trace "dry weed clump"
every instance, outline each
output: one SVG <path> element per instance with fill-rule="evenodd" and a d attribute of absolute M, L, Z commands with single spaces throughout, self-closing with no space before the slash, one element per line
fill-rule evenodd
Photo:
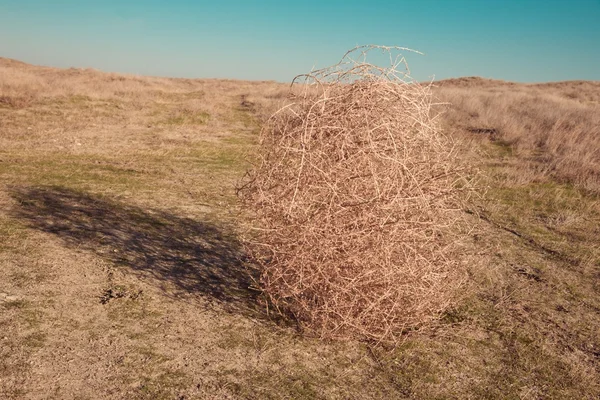
<path fill-rule="evenodd" d="M 471 187 L 463 166 L 458 160 L 456 146 L 442 134 L 430 112 L 431 100 L 430 86 L 412 81 L 400 47 L 362 46 L 349 51 L 338 65 L 297 77 L 292 85 L 292 102 L 273 115 L 262 130 L 259 161 L 240 190 L 241 199 L 255 212 L 257 234 L 248 240 L 248 248 L 262 268 L 261 286 L 273 305 L 293 314 L 304 328 L 325 338 L 357 338 L 392 344 L 398 343 L 406 332 L 423 326 L 435 319 L 451 304 L 465 276 L 458 250 L 463 224 L 462 204 Z M 391 65 L 385 68 L 367 62 L 367 54 L 381 51 L 390 56 Z"/>

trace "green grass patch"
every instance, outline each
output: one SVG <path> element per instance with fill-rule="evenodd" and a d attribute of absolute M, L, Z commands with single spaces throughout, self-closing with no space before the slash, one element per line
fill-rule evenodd
<path fill-rule="evenodd" d="M 169 400 L 176 398 L 186 398 L 178 395 L 178 392 L 189 384 L 190 378 L 184 373 L 180 371 L 170 371 L 164 371 L 156 375 L 148 376 L 143 377 L 133 396 L 134 399 L 146 399 Z"/>
<path fill-rule="evenodd" d="M 161 124 L 168 125 L 202 125 L 207 123 L 210 119 L 210 114 L 206 112 L 202 112 L 183 109 L 172 112 L 170 116 L 160 122 Z"/>
<path fill-rule="evenodd" d="M 483 205 L 486 215 L 499 226 L 520 236 L 531 244 L 539 247 L 541 251 L 558 257 L 562 256 L 573 264 L 585 262 L 592 264 L 600 260 L 600 251 L 597 245 L 597 238 L 600 233 L 600 198 L 568 183 L 561 183 L 550 180 L 518 184 L 505 177 L 498 176 L 497 171 L 501 171 L 503 167 L 493 167 L 490 184 Z"/>
<path fill-rule="evenodd" d="M 255 114 L 251 110 L 246 107 L 239 106 L 232 109 L 226 118 L 229 123 L 236 125 L 241 126 L 242 131 L 247 132 L 254 134 L 258 134 L 261 128 L 260 122 Z"/>
<path fill-rule="evenodd" d="M 98 187 L 116 187 L 129 190 L 151 186 L 152 177 L 148 177 L 148 173 L 144 171 L 110 164 L 106 159 L 93 157 L 85 155 L 79 156 L 59 154 L 46 154 L 33 156 L 25 156 L 17 162 L 5 163 L 0 166 L 0 176 L 4 175 L 7 179 L 11 176 L 17 178 L 20 184 L 69 187 L 75 189 L 89 190 Z"/>

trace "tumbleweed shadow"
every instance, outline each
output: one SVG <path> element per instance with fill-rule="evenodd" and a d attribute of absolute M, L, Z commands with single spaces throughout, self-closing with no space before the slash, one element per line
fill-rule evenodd
<path fill-rule="evenodd" d="M 214 224 L 181 217 L 158 210 L 149 210 L 92 196 L 88 194 L 63 188 L 49 187 L 35 188 L 13 188 L 13 197 L 18 200 L 19 205 L 14 212 L 15 216 L 26 220 L 32 227 L 58 236 L 69 245 L 93 251 L 117 265 L 130 268 L 142 278 L 154 279 L 169 295 L 199 294 L 218 301 L 237 311 L 257 313 L 257 292 L 251 289 L 256 270 L 244 261 L 244 255 L 240 244 L 231 232 Z"/>

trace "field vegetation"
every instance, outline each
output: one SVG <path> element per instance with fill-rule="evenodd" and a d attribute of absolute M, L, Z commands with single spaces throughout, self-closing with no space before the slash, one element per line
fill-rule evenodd
<path fill-rule="evenodd" d="M 359 340 L 325 341 L 303 333 L 293 319 L 267 313 L 256 285 L 257 267 L 249 263 L 239 239 L 249 223 L 234 192 L 256 151 L 259 131 L 266 117 L 285 103 L 289 86 L 272 82 L 173 79 L 119 75 L 90 70 L 45 68 L 0 58 L 0 399 L 120 399 L 333 398 L 595 399 L 600 396 L 600 230 L 599 149 L 600 84 L 589 81 L 528 85 L 474 78 L 442 81 L 433 89 L 445 134 L 460 141 L 463 160 L 480 169 L 485 193 L 463 209 L 475 227 L 464 240 L 468 279 L 461 289 L 461 298 L 428 329 L 409 333 L 394 349 Z"/>
<path fill-rule="evenodd" d="M 451 104 L 451 111 L 445 115 L 447 123 L 460 129 L 489 136 L 492 140 L 508 146 L 518 154 L 519 159 L 529 164 L 530 173 L 523 179 L 533 179 L 532 174 L 541 179 L 547 176 L 560 183 L 569 183 L 596 195 L 600 194 L 600 150 L 597 144 L 600 137 L 600 82 L 577 81 L 526 85 L 509 82 L 469 78 L 440 81 L 438 91 L 440 98 Z"/>

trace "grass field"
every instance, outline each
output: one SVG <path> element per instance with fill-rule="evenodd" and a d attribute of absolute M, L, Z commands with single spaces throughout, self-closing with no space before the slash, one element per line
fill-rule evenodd
<path fill-rule="evenodd" d="M 441 102 L 452 102 L 442 117 L 446 133 L 461 138 L 470 150 L 463 155 L 482 170 L 486 194 L 466 210 L 478 225 L 469 238 L 469 279 L 458 307 L 449 310 L 434 328 L 412 334 L 395 351 L 357 342 L 325 342 L 299 334 L 293 322 L 266 314 L 251 280 L 256 271 L 246 261 L 238 238 L 246 222 L 235 195 L 235 186 L 249 166 L 261 121 L 285 100 L 287 86 L 271 82 L 169 79 L 118 75 L 89 70 L 36 67 L 0 58 L 0 398 L 15 399 L 282 399 L 377 399 L 381 398 L 434 399 L 595 399 L 600 397 L 600 138 L 600 84 L 589 82 L 525 85 L 476 79 L 444 80 L 435 91 Z"/>

